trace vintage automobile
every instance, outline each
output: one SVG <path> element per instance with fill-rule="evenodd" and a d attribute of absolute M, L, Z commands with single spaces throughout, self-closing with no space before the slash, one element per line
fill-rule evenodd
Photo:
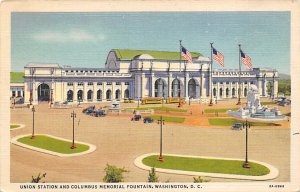
<path fill-rule="evenodd" d="M 141 120 L 141 115 L 134 115 L 131 119 L 131 121 L 137 121 Z"/>
<path fill-rule="evenodd" d="M 232 125 L 231 129 L 234 130 L 242 130 L 243 126 L 243 124 L 241 123 L 234 123 L 236 124 Z"/>
<path fill-rule="evenodd" d="M 143 121 L 145 123 L 152 123 L 154 121 L 153 118 L 149 117 L 145 117 Z"/>

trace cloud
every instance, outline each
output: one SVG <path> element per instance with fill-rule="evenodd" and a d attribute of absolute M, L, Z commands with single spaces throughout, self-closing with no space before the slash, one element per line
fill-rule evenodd
<path fill-rule="evenodd" d="M 38 41 L 47 42 L 54 42 L 67 43 L 71 42 L 75 43 L 88 42 L 100 42 L 105 40 L 106 38 L 104 34 L 92 34 L 86 31 L 82 30 L 73 29 L 66 32 L 56 31 L 45 31 L 37 33 L 32 36 L 34 40 Z"/>

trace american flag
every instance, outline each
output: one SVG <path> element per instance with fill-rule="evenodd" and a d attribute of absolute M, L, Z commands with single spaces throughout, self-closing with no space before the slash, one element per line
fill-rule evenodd
<path fill-rule="evenodd" d="M 189 63 L 192 63 L 192 57 L 190 52 L 182 46 L 181 49 L 181 54 L 185 59 L 189 61 Z"/>
<path fill-rule="evenodd" d="M 247 55 L 241 50 L 240 52 L 241 58 L 242 63 L 245 65 L 251 70 L 254 69 L 252 67 L 251 58 Z"/>
<path fill-rule="evenodd" d="M 214 48 L 212 48 L 213 55 L 213 59 L 219 63 L 219 66 L 220 64 L 223 68 L 224 66 L 224 56 L 218 51 Z"/>

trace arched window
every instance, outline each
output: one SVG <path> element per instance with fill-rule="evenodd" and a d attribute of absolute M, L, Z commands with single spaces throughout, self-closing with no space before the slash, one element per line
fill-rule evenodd
<path fill-rule="evenodd" d="M 229 97 L 229 88 L 226 88 L 226 97 Z"/>
<path fill-rule="evenodd" d="M 216 94 L 216 88 L 214 88 L 213 91 L 213 95 L 215 98 Z"/>
<path fill-rule="evenodd" d="M 93 99 L 93 91 L 91 90 L 89 90 L 87 94 L 87 100 L 90 101 Z"/>
<path fill-rule="evenodd" d="M 115 96 L 116 100 L 120 100 L 121 99 L 120 96 L 121 98 L 121 93 L 119 89 L 117 91 L 116 89 Z"/>
<path fill-rule="evenodd" d="M 111 100 L 111 90 L 107 90 L 106 93 L 106 100 Z"/>
<path fill-rule="evenodd" d="M 235 88 L 232 88 L 232 97 L 235 97 L 236 93 L 236 92 Z"/>
<path fill-rule="evenodd" d="M 49 101 L 50 99 L 50 89 L 49 85 L 48 85 L 44 83 L 38 86 L 38 100 L 41 101 Z"/>
<path fill-rule="evenodd" d="M 83 101 L 83 91 L 81 90 L 80 89 L 77 93 L 77 100 L 79 101 Z"/>
<path fill-rule="evenodd" d="M 219 91 L 221 92 L 219 92 L 219 96 L 222 97 L 223 95 L 223 89 L 221 87 Z"/>
<path fill-rule="evenodd" d="M 180 97 L 180 80 L 178 79 L 174 79 L 172 83 L 172 97 Z"/>
<path fill-rule="evenodd" d="M 73 100 L 73 91 L 71 90 L 70 89 L 67 93 L 67 100 L 68 102 L 72 102 Z"/>
<path fill-rule="evenodd" d="M 124 98 L 129 98 L 129 90 L 127 88 L 124 92 Z"/>
<path fill-rule="evenodd" d="M 196 81 L 194 79 L 190 79 L 188 83 L 188 96 L 191 98 L 196 98 Z"/>
<path fill-rule="evenodd" d="M 244 97 L 248 96 L 247 95 L 247 88 L 244 88 Z"/>
<path fill-rule="evenodd" d="M 160 78 L 156 80 L 155 83 L 155 97 L 166 97 L 167 94 L 166 93 L 167 90 L 165 89 L 166 85 L 166 83 Z"/>
<path fill-rule="evenodd" d="M 97 93 L 97 99 L 98 101 L 102 101 L 102 90 L 98 90 Z"/>

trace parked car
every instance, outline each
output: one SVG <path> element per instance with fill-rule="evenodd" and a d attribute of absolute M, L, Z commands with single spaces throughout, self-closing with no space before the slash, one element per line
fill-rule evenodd
<path fill-rule="evenodd" d="M 97 117 L 102 117 L 106 115 L 105 111 L 103 110 L 96 110 L 98 111 L 94 111 L 94 116 Z"/>
<path fill-rule="evenodd" d="M 243 126 L 243 124 L 241 123 L 235 123 L 231 128 L 231 129 L 236 130 L 242 130 Z"/>
<path fill-rule="evenodd" d="M 154 120 L 150 117 L 145 117 L 143 121 L 145 123 L 152 123 Z"/>
<path fill-rule="evenodd" d="M 134 115 L 131 119 L 131 121 L 139 121 L 141 119 L 141 115 Z"/>

